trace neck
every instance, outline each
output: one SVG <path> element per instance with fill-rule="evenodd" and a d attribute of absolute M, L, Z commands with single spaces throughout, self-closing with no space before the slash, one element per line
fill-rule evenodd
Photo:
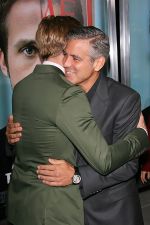
<path fill-rule="evenodd" d="M 90 90 L 97 80 L 100 75 L 99 72 L 96 72 L 95 74 L 83 82 L 78 85 L 84 90 L 85 94 L 86 93 Z"/>
<path fill-rule="evenodd" d="M 64 55 L 62 53 L 54 57 L 48 57 L 47 61 L 48 59 L 48 61 L 56 63 L 62 66 L 63 66 L 63 61 Z"/>

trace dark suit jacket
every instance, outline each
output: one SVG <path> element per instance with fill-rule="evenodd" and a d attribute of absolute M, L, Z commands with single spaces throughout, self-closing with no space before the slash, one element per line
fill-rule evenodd
<path fill-rule="evenodd" d="M 22 124 L 23 127 L 22 140 L 15 145 L 16 156 L 11 180 L 9 188 L 8 203 L 8 220 L 15 225 L 68 225 L 83 225 L 83 205 L 79 190 L 78 185 L 70 185 L 66 187 L 50 187 L 42 183 L 37 177 L 36 171 L 39 164 L 47 164 L 49 157 L 59 159 L 63 159 L 74 165 L 76 165 L 74 153 L 74 145 L 78 147 L 82 154 L 97 171 L 104 173 L 111 171 L 125 161 L 133 157 L 145 144 L 144 139 L 148 144 L 145 132 L 141 129 L 134 130 L 131 135 L 126 137 L 124 142 L 120 142 L 113 146 L 108 146 L 101 134 L 92 117 L 91 111 L 86 97 L 82 90 L 77 86 L 75 86 L 66 81 L 61 70 L 54 66 L 46 65 L 38 65 L 33 72 L 33 73 L 24 79 L 15 86 L 13 96 L 13 109 L 14 119 Z M 139 143 L 138 136 L 144 138 L 143 142 Z M 122 148 L 124 153 L 120 153 L 120 148 Z"/>
<path fill-rule="evenodd" d="M 107 176 L 103 176 L 97 173 L 80 157 L 78 157 L 79 170 L 82 178 L 81 191 L 84 199 L 85 217 L 85 225 L 111 225 L 142 225 L 143 223 L 139 199 L 138 196 L 135 178 L 138 168 L 138 164 L 137 160 L 131 161 L 127 163 Z M 100 82 L 99 82 L 95 92 L 90 101 L 92 113 L 104 136 L 109 144 L 116 142 L 119 138 L 123 137 L 137 125 L 141 109 L 140 108 L 140 97 L 135 91 L 109 78 L 101 76 Z"/>

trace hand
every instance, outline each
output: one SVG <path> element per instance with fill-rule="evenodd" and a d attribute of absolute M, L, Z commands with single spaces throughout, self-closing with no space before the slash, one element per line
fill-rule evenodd
<path fill-rule="evenodd" d="M 46 165 L 39 165 L 37 170 L 38 178 L 42 180 L 42 182 L 50 186 L 67 186 L 71 184 L 72 184 L 72 178 L 75 172 L 75 170 L 73 166 L 64 160 L 60 160 L 50 159 L 48 160 L 50 164 Z"/>
<path fill-rule="evenodd" d="M 141 113 L 137 127 L 138 128 L 142 128 L 148 132 L 147 129 L 144 119 L 144 117 L 142 113 Z"/>
<path fill-rule="evenodd" d="M 141 180 L 144 185 L 145 181 L 146 183 L 149 178 L 150 180 L 150 170 L 149 172 L 147 171 L 141 171 Z"/>
<path fill-rule="evenodd" d="M 6 129 L 6 133 L 7 139 L 9 144 L 13 144 L 19 141 L 22 135 L 22 128 L 20 124 L 21 123 L 14 123 L 13 120 L 13 116 L 11 115 L 10 117 L 9 115 L 8 122 Z"/>

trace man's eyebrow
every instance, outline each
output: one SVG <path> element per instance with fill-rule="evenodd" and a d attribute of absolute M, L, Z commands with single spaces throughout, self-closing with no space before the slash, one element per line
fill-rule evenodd
<path fill-rule="evenodd" d="M 70 54 L 70 56 L 76 58 L 81 59 L 81 57 L 77 55 L 73 54 Z"/>
<path fill-rule="evenodd" d="M 24 46 L 33 46 L 37 47 L 36 41 L 35 40 L 27 39 L 21 39 L 23 40 L 19 40 L 15 45 L 15 48 L 19 49 L 20 48 Z"/>

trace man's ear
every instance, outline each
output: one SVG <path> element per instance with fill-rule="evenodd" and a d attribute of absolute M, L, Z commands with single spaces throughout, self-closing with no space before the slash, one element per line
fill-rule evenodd
<path fill-rule="evenodd" d="M 94 61 L 94 67 L 95 71 L 100 71 L 100 70 L 104 65 L 106 61 L 105 57 L 102 56 L 98 58 Z"/>
<path fill-rule="evenodd" d="M 8 69 L 6 65 L 4 57 L 4 53 L 0 50 L 0 67 L 3 73 L 3 74 L 7 76 L 8 74 Z"/>

